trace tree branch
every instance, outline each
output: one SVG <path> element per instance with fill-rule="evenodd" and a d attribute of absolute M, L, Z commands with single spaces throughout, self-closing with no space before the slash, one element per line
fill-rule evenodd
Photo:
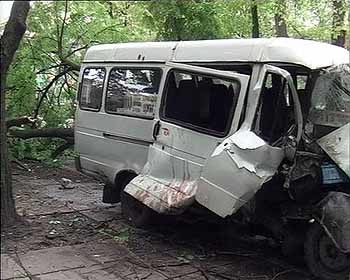
<path fill-rule="evenodd" d="M 39 138 L 60 138 L 70 142 L 70 143 L 74 143 L 74 129 L 72 128 L 42 128 L 44 129 L 40 129 L 14 130 L 14 129 L 9 131 L 10 136 L 12 137 L 24 139 Z"/>
<path fill-rule="evenodd" d="M 26 124 L 31 124 L 35 122 L 36 120 L 33 118 L 27 116 L 23 116 L 18 118 L 6 120 L 6 124 L 7 128 L 8 129 L 12 127 L 17 126 L 17 127 Z"/>
<path fill-rule="evenodd" d="M 38 102 L 36 109 L 34 110 L 34 114 L 33 118 L 36 119 L 38 116 L 42 103 L 47 96 L 47 94 L 50 89 L 55 83 L 57 81 L 68 72 L 74 70 L 70 68 L 67 68 L 61 72 L 54 77 L 44 89 L 40 90 L 42 93 L 42 94 Z"/>
<path fill-rule="evenodd" d="M 66 0 L 65 3 L 65 8 L 64 15 L 61 26 L 60 31 L 58 31 L 58 51 L 57 53 L 62 63 L 68 66 L 73 70 L 78 71 L 80 70 L 80 66 L 67 58 L 69 57 L 63 54 L 63 42 L 64 28 L 66 24 L 67 15 L 68 11 L 68 0 Z"/>

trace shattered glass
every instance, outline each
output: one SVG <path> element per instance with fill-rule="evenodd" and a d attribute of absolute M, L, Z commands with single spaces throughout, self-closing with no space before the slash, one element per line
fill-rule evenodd
<path fill-rule="evenodd" d="M 343 64 L 320 70 L 320 74 L 316 81 L 312 94 L 311 104 L 310 119 L 313 123 L 318 124 L 336 127 L 342 126 L 350 121 L 350 64 Z"/>

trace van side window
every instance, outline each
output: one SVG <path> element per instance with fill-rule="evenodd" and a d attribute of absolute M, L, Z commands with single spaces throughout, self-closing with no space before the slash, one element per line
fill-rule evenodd
<path fill-rule="evenodd" d="M 83 73 L 82 84 L 80 89 L 79 100 L 79 104 L 81 109 L 97 111 L 100 109 L 101 105 L 103 91 L 103 87 L 105 75 L 105 68 L 86 68 Z"/>
<path fill-rule="evenodd" d="M 109 78 L 105 104 L 105 112 L 139 117 L 150 118 L 154 117 L 155 106 L 161 77 L 161 69 L 133 69 L 115 68 L 111 70 Z"/>
<path fill-rule="evenodd" d="M 163 117 L 172 122 L 195 129 L 207 131 L 210 134 L 218 135 L 222 136 L 228 132 L 238 99 L 240 88 L 239 83 L 233 80 L 225 80 L 220 78 L 212 77 L 173 70 L 168 74 L 167 85 L 165 86 L 166 92 L 166 96 L 163 102 Z"/>

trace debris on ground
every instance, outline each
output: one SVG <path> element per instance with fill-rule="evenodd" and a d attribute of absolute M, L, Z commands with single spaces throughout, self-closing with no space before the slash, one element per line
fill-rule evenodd
<path fill-rule="evenodd" d="M 259 280 L 263 279 L 272 280 L 312 280 L 311 276 L 301 264 L 292 265 L 282 257 L 279 248 L 270 245 L 266 238 L 244 236 L 240 234 L 233 235 L 229 238 L 223 234 L 220 222 L 216 222 L 211 219 L 193 219 L 169 217 L 160 220 L 158 224 L 146 230 L 131 228 L 123 218 L 119 204 L 111 205 L 101 203 L 102 189 L 101 183 L 93 180 L 70 169 L 46 169 L 36 165 L 28 164 L 32 172 L 17 168 L 14 178 L 14 192 L 16 196 L 17 213 L 26 213 L 25 218 L 26 222 L 1 233 L 1 280 L 21 278 L 26 279 L 58 279 L 62 280 L 81 279 L 101 280 L 120 279 L 127 280 L 131 279 L 158 280 L 168 279 L 185 280 L 242 279 Z M 76 186 L 68 192 L 59 191 L 57 186 L 61 186 L 61 177 L 67 185 L 72 184 Z"/>

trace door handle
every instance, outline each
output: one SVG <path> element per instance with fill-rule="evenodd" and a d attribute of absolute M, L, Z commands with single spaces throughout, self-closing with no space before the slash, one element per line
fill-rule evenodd
<path fill-rule="evenodd" d="M 153 139 L 156 140 L 157 140 L 157 136 L 159 135 L 160 128 L 161 126 L 160 121 L 157 121 L 154 126 L 153 129 Z"/>

